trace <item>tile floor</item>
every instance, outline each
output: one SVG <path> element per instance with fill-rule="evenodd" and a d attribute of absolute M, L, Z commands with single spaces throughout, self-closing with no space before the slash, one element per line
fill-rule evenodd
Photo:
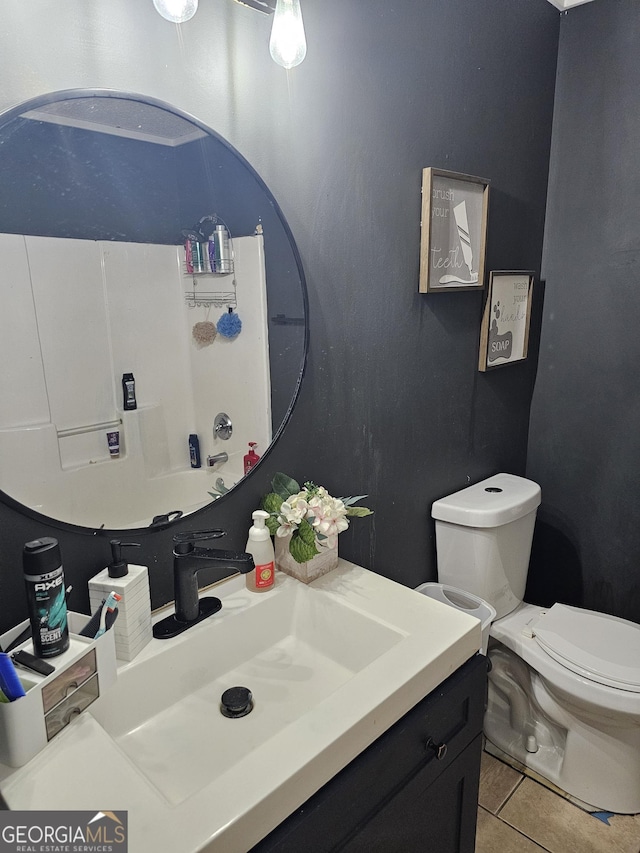
<path fill-rule="evenodd" d="M 608 825 L 486 752 L 482 758 L 476 848 L 476 853 L 640 853 L 640 816 L 614 815 Z"/>

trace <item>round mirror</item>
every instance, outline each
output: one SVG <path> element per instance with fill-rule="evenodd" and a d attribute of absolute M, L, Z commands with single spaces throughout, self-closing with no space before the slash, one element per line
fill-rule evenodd
<path fill-rule="evenodd" d="M 289 228 L 273 196 L 248 162 L 214 131 L 176 109 L 147 98 L 108 91 L 73 90 L 31 100 L 0 116 L 0 287 L 2 291 L 0 409 L 0 486 L 3 500 L 50 520 L 97 529 L 141 528 L 163 524 L 205 506 L 235 488 L 281 432 L 297 396 L 306 357 L 308 331 L 306 289 L 299 255 Z"/>

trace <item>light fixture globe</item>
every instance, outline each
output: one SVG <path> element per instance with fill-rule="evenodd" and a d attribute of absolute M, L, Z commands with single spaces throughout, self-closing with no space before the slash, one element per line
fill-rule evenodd
<path fill-rule="evenodd" d="M 286 69 L 290 69 L 301 63 L 306 56 L 307 46 L 299 0 L 277 0 L 269 45 L 270 53 L 274 61 Z"/>
<path fill-rule="evenodd" d="M 153 0 L 153 4 L 156 10 L 162 17 L 171 22 L 178 23 L 186 22 L 194 16 L 198 7 L 198 0 Z"/>

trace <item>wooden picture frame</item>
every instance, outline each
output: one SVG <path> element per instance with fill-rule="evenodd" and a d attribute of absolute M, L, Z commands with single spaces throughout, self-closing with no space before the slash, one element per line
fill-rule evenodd
<path fill-rule="evenodd" d="M 484 276 L 489 189 L 489 180 L 459 173 L 429 168 L 423 169 L 422 184 L 422 207 L 419 292 L 424 293 L 472 290 L 481 290 L 484 286 Z"/>
<path fill-rule="evenodd" d="M 489 284 L 482 318 L 478 369 L 482 372 L 527 359 L 534 273 L 530 271 L 492 271 L 489 275 Z"/>

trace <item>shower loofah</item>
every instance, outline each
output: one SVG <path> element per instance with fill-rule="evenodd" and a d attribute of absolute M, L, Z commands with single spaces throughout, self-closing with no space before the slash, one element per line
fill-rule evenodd
<path fill-rule="evenodd" d="M 212 344 L 217 334 L 217 330 L 215 324 L 210 321 L 202 321 L 197 323 L 193 326 L 192 333 L 193 338 L 199 347 L 207 346 Z"/>
<path fill-rule="evenodd" d="M 227 338 L 235 338 L 240 332 L 243 324 L 237 314 L 233 313 L 233 310 L 230 308 L 228 313 L 222 315 L 218 321 L 217 326 L 217 331 L 223 336 Z"/>

